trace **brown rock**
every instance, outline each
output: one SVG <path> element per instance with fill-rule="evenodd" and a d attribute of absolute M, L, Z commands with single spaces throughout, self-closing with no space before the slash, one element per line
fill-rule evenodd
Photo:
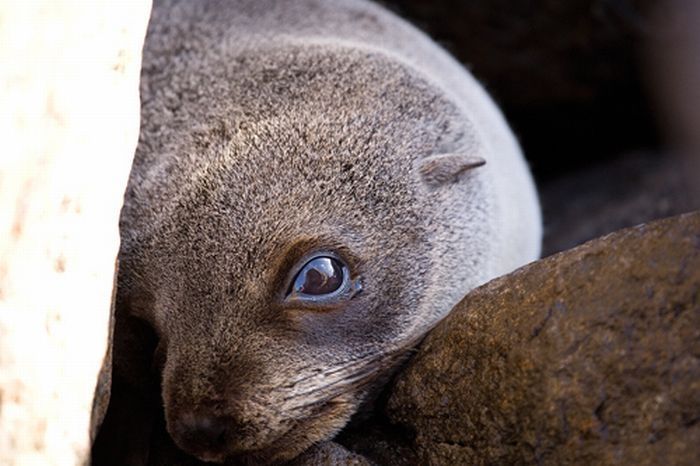
<path fill-rule="evenodd" d="M 624 230 L 537 262 L 473 291 L 426 339 L 415 358 L 397 380 L 387 407 L 390 420 L 415 433 L 413 446 L 422 464 L 700 464 L 700 247 L 700 213 L 693 213 Z"/>

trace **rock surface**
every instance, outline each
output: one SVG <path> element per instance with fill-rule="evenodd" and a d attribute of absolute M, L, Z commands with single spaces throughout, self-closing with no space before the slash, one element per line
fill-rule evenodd
<path fill-rule="evenodd" d="M 141 51 L 151 1 L 127 2 L 56 0 L 11 0 L 0 2 L 0 128 L 3 143 L 0 152 L 0 465 L 75 465 L 85 463 L 89 446 L 91 406 L 97 377 L 107 347 L 108 325 L 115 261 L 119 243 L 118 217 L 138 135 L 139 117 L 138 81 Z"/>
<path fill-rule="evenodd" d="M 693 213 L 624 230 L 532 264 L 475 290 L 427 337 L 409 366 L 397 377 L 386 409 L 391 422 L 413 434 L 409 444 L 422 464 L 700 464 L 700 284 L 700 213 Z"/>

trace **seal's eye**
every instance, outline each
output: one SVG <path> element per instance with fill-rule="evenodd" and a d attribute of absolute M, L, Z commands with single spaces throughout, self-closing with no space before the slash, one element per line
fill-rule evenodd
<path fill-rule="evenodd" d="M 347 268 L 338 260 L 332 257 L 324 256 L 314 258 L 305 264 L 295 277 L 290 292 L 297 295 L 302 295 L 319 296 L 332 294 L 341 289 L 347 280 Z"/>

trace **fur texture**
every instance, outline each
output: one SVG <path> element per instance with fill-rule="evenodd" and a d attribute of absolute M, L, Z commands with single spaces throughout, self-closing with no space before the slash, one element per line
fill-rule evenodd
<path fill-rule="evenodd" d="M 142 130 L 122 216 L 122 243 L 115 342 L 114 395 L 105 425 L 133 399 L 148 407 L 148 390 L 160 386 L 167 430 L 180 448 L 203 460 L 266 463 L 290 459 L 340 430 L 384 374 L 473 287 L 538 257 L 541 231 L 539 209 L 533 184 L 517 145 L 497 108 L 474 79 L 457 63 L 419 31 L 379 7 L 361 0 L 175 0 L 156 2 L 144 50 Z M 343 257 L 363 292 L 334 306 L 313 309 L 289 305 L 284 298 L 294 266 L 312 251 L 331 251 Z M 150 372 L 147 345 L 131 343 L 129 318 L 144 320 L 157 336 L 155 373 L 163 376 L 160 385 Z M 226 423 L 220 437 L 209 442 L 190 435 L 184 426 L 209 419 Z"/>

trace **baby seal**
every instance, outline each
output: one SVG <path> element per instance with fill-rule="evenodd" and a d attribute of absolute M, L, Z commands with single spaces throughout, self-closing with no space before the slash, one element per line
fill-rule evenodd
<path fill-rule="evenodd" d="M 144 321 L 158 337 L 155 358 L 167 432 L 181 450 L 203 461 L 273 463 L 289 460 L 319 441 L 334 437 L 405 353 L 472 288 L 538 257 L 541 232 L 539 207 L 532 179 L 515 140 L 498 109 L 471 75 L 424 34 L 380 7 L 363 0 L 156 0 L 145 46 L 142 79 L 142 129 L 123 211 L 114 354 L 113 399 L 138 398 L 124 395 L 151 376 L 138 337 L 125 334 L 128 319 Z M 118 413 L 113 402 L 105 424 Z"/>

